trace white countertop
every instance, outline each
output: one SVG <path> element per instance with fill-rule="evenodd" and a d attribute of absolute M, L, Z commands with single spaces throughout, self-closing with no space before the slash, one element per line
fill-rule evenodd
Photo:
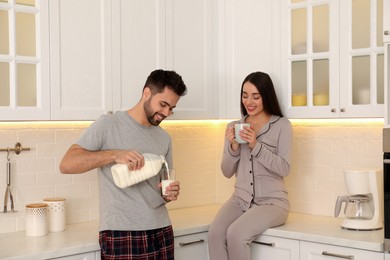
<path fill-rule="evenodd" d="M 61 232 L 51 233 L 42 237 L 29 237 L 25 236 L 25 232 L 20 232 L 0 234 L 0 259 L 45 259 L 100 250 L 98 239 L 98 222 L 90 222 L 86 223 L 68 225 L 65 231 Z M 287 223 L 282 226 L 270 229 L 264 232 L 265 235 L 336 245 L 380 252 L 383 251 L 383 229 L 376 231 L 355 231 L 345 230 L 340 227 L 341 219 L 337 218 L 318 216 L 290 213 Z M 221 205 L 209 205 L 200 207 L 172 210 L 169 213 L 172 220 L 175 237 L 189 234 L 207 231 L 210 223 Z"/>

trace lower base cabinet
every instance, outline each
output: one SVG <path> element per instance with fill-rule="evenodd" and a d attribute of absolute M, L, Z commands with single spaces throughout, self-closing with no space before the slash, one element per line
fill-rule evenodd
<path fill-rule="evenodd" d="M 323 244 L 308 242 L 300 241 L 300 256 L 301 254 L 300 260 L 338 260 L 336 259 L 342 260 L 346 259 L 361 260 L 384 260 L 384 252 L 376 252 L 351 248 L 341 247 L 331 245 Z"/>
<path fill-rule="evenodd" d="M 286 239 L 278 237 L 274 237 L 265 235 L 260 235 L 256 240 L 251 243 L 251 256 L 252 260 L 295 260 L 299 260 L 299 240 Z"/>
<path fill-rule="evenodd" d="M 51 259 L 62 260 L 100 260 L 100 251 L 95 251 L 97 252 L 89 252 L 80 254 L 64 256 L 65 257 L 53 258 Z"/>
<path fill-rule="evenodd" d="M 250 244 L 251 252 L 251 260 L 343 260 L 347 259 L 358 260 L 390 260 L 390 254 L 385 254 L 382 252 L 377 252 L 358 249 L 311 242 L 309 242 L 266 235 L 260 235 Z M 175 237 L 175 260 L 209 260 L 208 251 L 208 239 L 207 232 L 191 234 Z M 100 251 L 86 253 L 55 258 L 53 259 L 70 260 L 100 260 Z"/>
<path fill-rule="evenodd" d="M 201 233 L 197 233 L 189 235 L 179 236 L 175 236 L 175 260 L 209 260 L 208 253 L 208 243 L 207 232 L 203 232 Z"/>

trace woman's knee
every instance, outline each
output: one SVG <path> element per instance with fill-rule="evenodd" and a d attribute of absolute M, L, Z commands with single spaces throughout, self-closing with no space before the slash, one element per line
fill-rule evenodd
<path fill-rule="evenodd" d="M 226 230 L 222 227 L 215 223 L 212 223 L 209 228 L 208 233 L 208 240 L 211 241 L 224 241 L 226 236 Z"/>
<path fill-rule="evenodd" d="M 230 244 L 246 244 L 250 243 L 251 238 L 240 228 L 236 225 L 232 225 L 228 228 L 226 238 L 227 236 L 227 243 Z"/>

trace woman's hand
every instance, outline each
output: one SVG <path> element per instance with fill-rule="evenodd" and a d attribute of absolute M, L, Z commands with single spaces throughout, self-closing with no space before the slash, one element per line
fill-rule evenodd
<path fill-rule="evenodd" d="M 241 130 L 239 134 L 240 134 L 241 139 L 242 139 L 247 142 L 250 149 L 253 149 L 257 143 L 256 134 L 253 128 L 251 127 L 244 127 L 243 130 Z"/>
<path fill-rule="evenodd" d="M 226 128 L 226 132 L 225 134 L 226 138 L 230 141 L 232 150 L 235 151 L 237 151 L 239 148 L 239 144 L 235 139 L 235 134 L 234 125 L 232 125 Z"/>

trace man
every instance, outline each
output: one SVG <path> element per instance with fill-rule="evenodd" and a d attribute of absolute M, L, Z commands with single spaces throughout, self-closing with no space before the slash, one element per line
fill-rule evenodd
<path fill-rule="evenodd" d="M 162 197 L 160 189 L 161 185 L 158 175 L 135 185 L 121 189 L 114 184 L 110 167 L 116 163 L 127 164 L 130 170 L 140 170 L 144 165 L 143 153 L 152 153 L 158 155 L 164 155 L 170 168 L 172 164 L 172 145 L 170 136 L 159 125 L 165 118 L 172 114 L 181 96 L 186 95 L 187 89 L 180 75 L 173 71 L 156 70 L 151 73 L 147 79 L 142 92 L 142 97 L 136 105 L 127 111 L 120 111 L 110 115 L 103 115 L 89 127 L 79 140 L 69 148 L 62 160 L 60 166 L 60 171 L 65 174 L 83 173 L 98 168 L 100 213 L 99 238 L 102 259 L 174 259 L 173 232 L 168 212 L 165 206 L 166 202 L 176 200 L 179 193 L 180 186 L 178 181 L 173 182 L 167 189 L 169 195 Z"/>

